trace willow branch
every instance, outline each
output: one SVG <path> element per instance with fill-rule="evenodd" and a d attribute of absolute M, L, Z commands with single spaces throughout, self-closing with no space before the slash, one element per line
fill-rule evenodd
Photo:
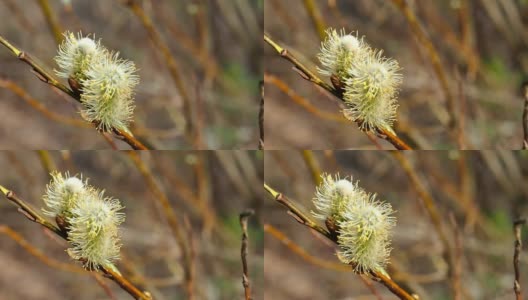
<path fill-rule="evenodd" d="M 239 219 L 240 224 L 242 231 L 241 257 L 243 269 L 242 283 L 244 288 L 245 294 L 245 300 L 252 300 L 251 293 L 251 289 L 249 277 L 248 265 L 247 261 L 248 251 L 248 235 L 247 231 L 248 223 L 248 218 L 253 215 L 254 215 L 254 211 L 249 209 L 240 214 Z"/>
<path fill-rule="evenodd" d="M 32 67 L 32 69 L 37 75 L 40 80 L 58 89 L 67 94 L 74 99 L 80 103 L 80 95 L 77 94 L 63 84 L 58 81 L 46 70 L 42 67 L 34 60 L 28 54 L 14 46 L 8 41 L 0 35 L 0 44 L 4 45 L 8 49 L 20 60 Z M 140 141 L 130 134 L 124 131 L 119 129 L 113 128 L 112 131 L 116 136 L 124 141 L 131 146 L 134 150 L 148 150 Z"/>
<path fill-rule="evenodd" d="M 5 198 L 19 207 L 19 211 L 26 216 L 29 220 L 41 225 L 67 241 L 67 233 L 45 219 L 23 200 L 16 195 L 13 191 L 9 190 L 2 186 L 0 186 L 0 191 L 4 194 Z M 123 289 L 136 299 L 147 300 L 153 299 L 146 293 L 140 290 L 125 278 L 121 275 L 110 269 L 104 266 L 99 266 L 99 269 L 109 278 L 115 282 Z"/>
<path fill-rule="evenodd" d="M 515 277 L 514 284 L 513 288 L 516 296 L 516 300 L 522 300 L 522 293 L 520 283 L 520 272 L 519 263 L 520 255 L 522 250 L 522 246 L 521 229 L 524 224 L 526 224 L 526 219 L 520 219 L 515 221 L 513 226 L 515 238 L 514 249 L 514 254 L 513 261 Z"/>
<path fill-rule="evenodd" d="M 265 189 L 277 202 L 286 207 L 291 215 L 300 223 L 318 232 L 336 244 L 337 244 L 337 237 L 333 235 L 328 231 L 319 225 L 294 205 L 292 201 L 282 194 L 273 189 L 266 184 L 263 185 Z M 417 300 L 389 277 L 377 271 L 372 270 L 370 272 L 374 279 L 378 281 L 388 288 L 390 291 L 401 299 L 406 300 Z"/>
<path fill-rule="evenodd" d="M 287 49 L 283 48 L 269 37 L 268 35 L 264 34 L 264 41 L 270 45 L 281 57 L 293 64 L 296 70 L 304 79 L 313 83 L 328 91 L 340 100 L 344 102 L 341 94 L 334 88 L 322 80 L 305 66 L 296 59 Z M 388 130 L 378 128 L 376 133 L 378 137 L 384 139 L 393 145 L 396 149 L 401 150 L 412 150 L 410 146 L 409 146 L 396 135 Z M 361 124 L 362 120 L 357 120 L 356 123 Z"/>

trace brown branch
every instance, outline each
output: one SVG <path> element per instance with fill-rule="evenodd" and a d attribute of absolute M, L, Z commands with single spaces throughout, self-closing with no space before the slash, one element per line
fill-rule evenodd
<path fill-rule="evenodd" d="M 25 102 L 51 120 L 68 125 L 81 128 L 93 128 L 93 125 L 83 120 L 72 118 L 66 117 L 62 115 L 50 110 L 44 105 L 30 95 L 22 88 L 14 82 L 10 80 L 0 78 L 0 87 L 8 89 L 24 100 Z"/>
<path fill-rule="evenodd" d="M 523 134 L 523 142 L 522 149 L 528 149 L 528 81 L 523 83 L 522 90 L 524 98 L 524 107 L 522 120 L 524 136 Z"/>
<path fill-rule="evenodd" d="M 247 261 L 248 251 L 248 232 L 247 234 L 248 218 L 253 215 L 255 210 L 249 209 L 239 215 L 239 220 L 242 231 L 241 257 L 243 270 L 242 283 L 244 288 L 245 294 L 245 300 L 252 300 L 251 293 L 251 289 L 249 277 L 248 265 Z"/>
<path fill-rule="evenodd" d="M 273 85 L 286 95 L 297 104 L 308 112 L 322 119 L 329 120 L 337 122 L 346 124 L 350 124 L 350 121 L 341 114 L 330 113 L 319 109 L 313 105 L 305 98 L 298 94 L 292 89 L 288 85 L 288 84 L 274 75 L 264 72 L 264 83 L 268 83 Z"/>
<path fill-rule="evenodd" d="M 315 84 L 319 86 L 332 94 L 336 97 L 341 101 L 344 101 L 341 94 L 334 88 L 322 80 L 312 72 L 305 66 L 296 59 L 287 49 L 283 48 L 274 41 L 266 34 L 264 34 L 264 41 L 270 45 L 281 57 L 293 64 L 295 68 L 298 72 L 302 78 Z M 384 139 L 393 145 L 396 149 L 401 150 L 412 150 L 410 146 L 409 146 L 403 141 L 395 134 L 386 129 L 377 129 L 377 136 Z M 361 124 L 362 120 L 357 120 L 356 123 Z"/>
<path fill-rule="evenodd" d="M 291 251 L 306 261 L 311 264 L 319 267 L 336 271 L 341 272 L 353 272 L 353 269 L 341 263 L 336 263 L 320 259 L 311 255 L 305 250 L 295 243 L 290 239 L 282 232 L 271 224 L 264 224 L 264 232 L 268 233 L 279 241 L 283 244 Z"/>
<path fill-rule="evenodd" d="M 265 82 L 261 81 L 260 86 L 261 92 L 261 96 L 259 108 L 259 134 L 260 136 L 258 149 L 263 151 L 264 147 L 264 83 Z"/>
<path fill-rule="evenodd" d="M 6 199 L 12 202 L 19 207 L 19 211 L 23 214 L 30 220 L 43 226 L 65 240 L 67 240 L 67 233 L 45 219 L 23 200 L 17 196 L 14 192 L 9 190 L 2 186 L 0 186 L 0 190 L 4 195 Z M 152 300 L 151 296 L 146 292 L 141 291 L 125 278 L 111 269 L 104 266 L 99 266 L 99 269 L 109 278 L 115 282 L 132 296 L 136 299 L 147 300 Z"/>
<path fill-rule="evenodd" d="M 35 247 L 18 233 L 9 227 L 5 225 L 0 225 L 0 234 L 5 234 L 23 248 L 30 254 L 38 259 L 43 263 L 48 266 L 57 270 L 85 275 L 90 274 L 86 270 L 80 267 L 58 261 L 51 258 L 47 256 L 40 250 Z"/>
<path fill-rule="evenodd" d="M 274 190 L 266 184 L 263 185 L 265 189 L 277 202 L 286 207 L 291 215 L 300 223 L 318 232 L 336 244 L 337 244 L 337 237 L 333 235 L 314 221 L 295 206 L 295 204 L 282 194 Z M 377 271 L 370 271 L 372 277 L 387 287 L 390 291 L 401 299 L 408 300 L 416 300 L 416 298 L 412 296 L 389 277 Z"/>
<path fill-rule="evenodd" d="M 38 78 L 42 81 L 58 89 L 67 94 L 74 99 L 80 103 L 80 95 L 77 94 L 63 84 L 58 81 L 47 71 L 37 63 L 26 53 L 14 46 L 8 41 L 0 35 L 0 44 L 4 45 L 8 49 L 19 59 L 27 64 L 32 67 L 32 70 L 36 73 Z M 142 143 L 130 134 L 122 130 L 113 128 L 112 131 L 121 139 L 131 146 L 134 150 L 148 150 Z"/>
<path fill-rule="evenodd" d="M 523 225 L 527 223 L 526 219 L 519 219 L 514 222 L 513 226 L 515 239 L 514 248 L 514 254 L 513 261 L 515 276 L 514 284 L 513 288 L 516 296 L 516 300 L 523 300 L 522 293 L 520 283 L 520 271 L 519 262 L 520 256 L 522 249 L 522 245 L 521 230 Z"/>

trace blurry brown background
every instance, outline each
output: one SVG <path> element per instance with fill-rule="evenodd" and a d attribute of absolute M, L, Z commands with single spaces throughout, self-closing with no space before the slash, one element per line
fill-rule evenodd
<path fill-rule="evenodd" d="M 242 286 L 242 266 L 240 256 L 241 232 L 238 217 L 241 212 L 248 208 L 256 209 L 256 215 L 249 219 L 249 253 L 248 258 L 251 282 L 255 299 L 263 299 L 263 236 L 260 212 L 262 173 L 262 153 L 255 151 L 222 151 L 182 152 L 154 151 L 149 153 L 141 153 L 140 157 L 167 196 L 180 222 L 189 233 L 196 256 L 194 260 L 196 278 L 194 282 L 195 299 L 242 299 L 244 294 Z M 51 159 L 59 171 L 82 175 L 93 186 L 106 190 L 106 195 L 120 199 L 126 214 L 126 219 L 122 226 L 122 259 L 117 265 L 121 272 L 134 283 L 152 293 L 154 299 L 188 299 L 183 289 L 181 252 L 166 221 L 165 214 L 145 180 L 126 152 L 99 151 L 65 152 L 49 152 Z M 22 248 L 5 234 L 0 234 L 0 299 L 43 299 L 111 299 L 88 271 L 81 274 L 64 271 L 48 266 Z M 38 210 L 43 206 L 42 198 L 49 175 L 43 168 L 38 153 L 26 151 L 8 152 L 0 152 L 0 185 L 12 190 Z M 16 207 L 2 196 L 0 200 L 0 226 L 8 226 L 51 259 L 75 266 L 80 264 L 71 260 L 65 252 L 67 245 L 51 234 L 46 234 L 43 227 L 30 221 L 17 211 Z M 111 280 L 102 279 L 117 299 L 132 299 Z"/>
<path fill-rule="evenodd" d="M 473 0 L 467 1 L 413 0 L 408 2 L 437 50 L 456 104 L 456 111 L 463 114 L 464 132 L 467 149 L 492 149 L 496 148 L 519 149 L 522 141 L 522 129 L 521 122 L 523 102 L 520 90 L 523 74 L 528 74 L 528 5 L 527 1 L 505 0 Z M 317 0 L 315 10 L 326 27 L 345 28 L 347 32 L 358 31 L 372 47 L 384 50 L 384 55 L 396 59 L 402 68 L 403 80 L 399 98 L 398 120 L 396 129 L 402 139 L 419 149 L 450 149 L 459 148 L 455 140 L 449 136 L 446 125 L 445 95 L 434 72 L 428 55 L 423 46 L 418 43 L 401 11 L 389 0 L 357 0 L 351 1 Z M 294 102 L 291 97 L 279 89 L 270 76 L 275 76 L 285 83 L 290 92 L 303 97 L 318 110 L 340 117 L 340 109 L 335 98 L 299 76 L 290 63 L 280 58 L 269 45 L 265 45 L 266 95 L 265 115 L 266 149 L 376 149 L 375 145 L 352 123 L 344 123 L 314 115 Z M 277 43 L 286 48 L 302 62 L 315 72 L 321 39 L 304 4 L 310 1 L 294 0 L 290 1 L 268 0 L 265 6 L 265 30 Z M 380 140 L 381 147 L 392 149 L 391 145 Z M 330 84 L 329 78 L 320 77 Z"/>
<path fill-rule="evenodd" d="M 456 232 L 461 236 L 462 255 L 457 255 L 461 271 L 460 280 L 464 299 L 513 299 L 513 220 L 520 216 L 525 217 L 528 211 L 526 199 L 528 195 L 528 153 L 507 151 L 422 151 L 404 154 L 433 199 L 451 245 L 454 249 Z M 392 278 L 408 290 L 418 293 L 421 299 L 454 300 L 450 287 L 451 279 L 446 274 L 447 267 L 442 255 L 443 246 L 419 197 L 414 186 L 396 159 L 388 152 L 366 151 L 315 151 L 313 155 L 322 172 L 332 174 L 339 173 L 341 177 L 350 176 L 359 181 L 359 186 L 371 193 L 377 193 L 379 199 L 390 203 L 396 211 L 397 224 L 393 232 L 392 252 L 388 271 Z M 265 230 L 265 299 L 312 300 L 333 299 L 378 299 L 352 271 L 345 272 L 313 265 L 286 246 Z M 308 214 L 314 209 L 312 201 L 315 191 L 314 181 L 301 153 L 296 151 L 267 151 L 265 162 L 265 181 L 269 186 L 293 200 Z M 311 232 L 286 213 L 285 208 L 277 203 L 268 195 L 264 211 L 265 223 L 273 226 L 310 255 L 331 264 L 339 264 L 333 244 L 319 234 Z M 528 268 L 527 251 L 523 250 L 521 257 L 521 286 L 528 286 Z M 397 299 L 386 287 L 373 282 L 374 289 L 385 299 Z M 456 231 L 450 220 L 452 214 L 457 224 Z M 523 239 L 528 238 L 527 229 L 523 228 Z"/>
<path fill-rule="evenodd" d="M 150 17 L 166 42 L 179 65 L 179 73 L 194 105 L 194 109 L 202 120 L 203 149 L 255 149 L 258 142 L 258 108 L 260 96 L 259 83 L 262 77 L 262 43 L 263 1 L 153 0 L 138 0 L 145 13 Z M 93 34 L 109 49 L 119 51 L 122 57 L 133 61 L 139 69 L 140 83 L 137 88 L 135 122 L 132 128 L 140 140 L 144 140 L 157 149 L 191 148 L 182 138 L 182 100 L 169 73 L 161 52 L 154 47 L 142 23 L 127 7 L 116 0 L 74 0 L 70 1 L 48 0 L 51 8 L 63 30 Z M 9 90 L 0 87 L 0 149 L 108 149 L 109 145 L 93 128 L 78 128 L 50 120 L 38 112 Z M 56 54 L 57 46 L 37 1 L 26 0 L 20 1 L 6 0 L 0 2 L 0 34 L 15 45 L 38 59 L 50 70 L 56 67 L 53 58 Z M 80 119 L 76 102 L 53 90 L 31 73 L 29 66 L 21 62 L 2 46 L 0 50 L 0 78 L 13 81 L 50 110 L 68 117 Z M 123 148 L 128 149 L 128 145 L 122 144 Z"/>

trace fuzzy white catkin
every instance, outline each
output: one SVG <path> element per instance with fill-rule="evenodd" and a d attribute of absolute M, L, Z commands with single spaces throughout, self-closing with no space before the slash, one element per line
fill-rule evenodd
<path fill-rule="evenodd" d="M 382 271 L 388 260 L 390 253 L 390 233 L 396 222 L 391 205 L 377 200 L 375 194 L 370 194 L 360 187 L 350 179 L 340 179 L 339 175 L 332 176 L 324 174 L 322 183 L 316 188 L 316 192 L 313 202 L 316 208 L 316 212 L 312 212 L 315 217 L 324 221 L 328 227 L 329 222 L 334 225 L 328 230 L 336 232 L 339 249 L 337 253 L 340 260 L 347 264 L 354 264 L 356 273 L 364 273 L 370 270 Z"/>
<path fill-rule="evenodd" d="M 358 199 L 343 212 L 343 219 L 338 223 L 339 228 L 338 241 L 339 246 L 338 257 L 343 263 L 355 265 L 355 271 L 359 273 L 365 273 L 371 270 L 378 271 L 382 271 L 387 263 L 391 252 L 390 242 L 391 230 L 395 225 L 396 219 L 392 216 L 393 212 L 391 205 L 376 200 L 376 194 Z"/>
<path fill-rule="evenodd" d="M 80 100 L 83 105 L 81 114 L 87 121 L 96 123 L 99 130 L 110 132 L 113 128 L 129 132 L 128 126 L 133 118 L 134 104 L 134 90 L 139 81 L 134 63 L 120 58 L 118 53 L 111 52 L 101 45 L 99 41 L 95 41 L 88 37 L 84 37 L 79 33 L 76 37 L 73 33 L 66 32 L 64 41 L 59 47 L 58 54 L 55 59 L 59 67 L 57 74 L 62 77 L 73 80 L 80 93 Z"/>
<path fill-rule="evenodd" d="M 76 37 L 72 32 L 66 32 L 64 35 L 64 40 L 60 46 L 59 44 L 58 55 L 54 58 L 60 69 L 55 71 L 57 75 L 63 78 L 70 79 L 70 78 L 79 81 L 85 78 L 85 70 L 96 60 L 102 55 L 105 55 L 105 49 L 101 46 L 99 42 L 94 40 L 89 37 L 83 37 L 81 33 L 78 33 Z"/>
<path fill-rule="evenodd" d="M 397 100 L 398 89 L 403 77 L 398 73 L 400 69 L 397 61 L 383 56 L 381 51 L 373 49 L 360 38 L 351 34 L 346 34 L 344 30 L 338 32 L 334 29 L 327 29 L 327 37 L 322 43 L 318 57 L 322 66 L 318 71 L 323 75 L 336 77 L 339 83 L 339 88 L 343 89 L 343 97 L 346 107 L 343 111 L 345 117 L 352 121 L 359 123 L 361 129 L 365 131 L 374 131 L 378 129 L 392 130 L 392 126 L 395 119 L 398 105 Z"/>
<path fill-rule="evenodd" d="M 80 179 L 74 176 L 70 178 L 69 173 L 62 174 L 58 172 L 53 172 L 51 175 L 52 179 L 46 187 L 46 191 L 42 199 L 47 207 L 42 209 L 45 214 L 51 217 L 55 217 L 60 216 L 65 217 L 70 214 L 71 207 L 73 207 L 78 200 L 80 195 L 85 191 L 86 182 L 84 182 Z"/>
<path fill-rule="evenodd" d="M 344 81 L 348 75 L 348 69 L 352 63 L 354 61 L 361 58 L 369 48 L 365 42 L 352 34 L 346 34 L 343 29 L 339 32 L 334 29 L 328 29 L 326 39 L 321 44 L 321 48 L 320 52 L 317 56 L 322 66 L 322 67 L 318 69 L 321 74 L 328 76 L 336 75 L 341 81 Z"/>
<path fill-rule="evenodd" d="M 69 225 L 68 240 L 72 247 L 68 249 L 69 255 L 75 259 L 82 259 L 86 268 L 92 270 L 97 270 L 99 266 L 106 266 L 110 265 L 119 258 L 120 249 L 121 245 L 119 235 L 119 225 L 124 221 L 125 215 L 119 211 L 123 208 L 118 200 L 110 197 L 104 197 L 104 191 L 98 191 L 94 189 L 90 189 L 84 196 L 82 201 L 78 201 L 72 210 L 72 216 L 67 219 Z"/>
<path fill-rule="evenodd" d="M 361 129 L 371 131 L 378 129 L 383 129 L 392 130 L 392 125 L 396 117 L 396 113 L 398 105 L 396 98 L 398 90 L 398 86 L 401 84 L 402 78 L 398 72 L 400 68 L 397 61 L 383 57 L 381 51 L 371 51 L 361 59 L 354 62 L 348 70 L 349 75 L 345 83 L 343 98 L 347 107 L 343 111 L 344 115 L 352 121 L 361 121 Z"/>
<path fill-rule="evenodd" d="M 89 67 L 86 72 L 86 79 L 81 81 L 82 88 L 81 101 L 85 107 L 82 111 L 82 115 L 90 122 L 95 121 L 99 123 L 98 128 L 104 131 L 108 131 L 112 128 L 122 129 L 126 131 L 133 115 L 134 105 L 134 88 L 139 82 L 139 77 L 135 74 L 136 68 L 133 62 L 120 59 L 116 53 L 100 59 Z"/>
<path fill-rule="evenodd" d="M 311 213 L 317 218 L 325 221 L 329 218 L 336 222 L 342 220 L 342 212 L 354 201 L 359 198 L 365 197 L 367 195 L 365 191 L 359 187 L 357 183 L 353 183 L 346 178 L 340 179 L 339 175 L 332 176 L 324 174 L 322 176 L 322 182 L 316 189 L 316 193 L 313 202 L 317 210 Z"/>
<path fill-rule="evenodd" d="M 100 191 L 77 177 L 70 177 L 68 173 L 62 174 L 58 172 L 51 172 L 52 178 L 46 189 L 43 199 L 46 206 L 43 210 L 46 215 L 53 217 L 60 217 L 64 225 L 61 229 L 67 231 L 67 238 L 71 246 L 67 252 L 74 259 L 83 261 L 85 268 L 92 270 L 97 270 L 99 266 L 112 266 L 113 262 L 119 258 L 120 245 L 119 226 L 124 220 L 125 214 L 119 211 L 123 208 L 118 199 L 104 196 L 104 191 Z"/>

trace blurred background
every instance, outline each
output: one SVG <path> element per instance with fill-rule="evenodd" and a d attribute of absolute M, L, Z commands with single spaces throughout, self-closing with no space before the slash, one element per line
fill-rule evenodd
<path fill-rule="evenodd" d="M 429 53 L 413 31 L 402 11 L 393 3 L 401 0 L 359 0 L 351 1 L 329 0 L 296 0 L 290 1 L 268 0 L 265 6 L 265 30 L 273 39 L 315 72 L 318 61 L 316 57 L 323 35 L 320 31 L 330 27 L 338 29 L 344 28 L 347 32 L 358 31 L 372 47 L 384 50 L 384 55 L 396 59 L 402 68 L 403 80 L 399 97 L 398 121 L 395 128 L 402 139 L 418 149 L 519 149 L 522 141 L 522 117 L 523 99 L 521 93 L 521 83 L 528 70 L 528 2 L 519 0 L 468 0 L 460 1 L 420 0 L 407 0 L 411 13 L 415 15 L 425 37 L 430 39 L 438 55 L 454 106 L 455 114 L 459 115 L 462 134 L 454 134 L 449 130 L 446 103 L 447 95 L 434 70 Z M 392 149 L 391 145 L 379 139 L 379 145 L 372 143 L 354 124 L 343 120 L 337 99 L 299 76 L 290 63 L 282 59 L 268 44 L 264 49 L 266 97 L 266 149 L 375 149 L 379 147 Z M 330 84 L 329 77 L 320 77 Z"/>
<path fill-rule="evenodd" d="M 153 0 L 134 0 L 142 12 L 151 19 L 155 28 L 169 47 L 170 53 L 178 65 L 178 72 L 194 112 L 194 122 L 200 133 L 200 149 L 256 149 L 258 141 L 258 115 L 260 96 L 259 82 L 262 78 L 262 47 L 263 1 Z M 29 53 L 50 70 L 57 67 L 53 60 L 58 46 L 40 3 L 47 3 L 59 32 L 68 31 L 95 35 L 106 48 L 121 52 L 121 57 L 133 61 L 139 69 L 140 83 L 137 87 L 135 121 L 131 129 L 138 138 L 155 149 L 185 149 L 196 148 L 184 139 L 182 131 L 186 117 L 182 110 L 182 95 L 172 78 L 162 51 L 151 42 L 149 34 L 140 18 L 121 0 L 105 1 L 56 0 L 28 1 L 5 0 L 0 3 L 0 34 L 16 46 Z M 0 110 L 3 114 L 0 123 L 0 149 L 109 149 L 103 137 L 92 128 L 80 125 L 75 126 L 51 119 L 30 105 L 8 87 L 12 81 L 47 110 L 67 118 L 81 120 L 78 111 L 78 104 L 40 81 L 30 70 L 29 66 L 18 60 L 6 48 L 0 47 Z M 128 150 L 128 144 L 118 144 Z"/>
<path fill-rule="evenodd" d="M 0 185 L 12 190 L 39 212 L 43 204 L 41 198 L 49 181 L 48 168 L 89 178 L 89 184 L 106 191 L 106 195 L 120 199 L 127 219 L 122 225 L 122 258 L 117 265 L 123 275 L 141 288 L 149 291 L 156 300 L 169 299 L 189 299 L 184 286 L 182 248 L 175 240 L 159 200 L 160 194 L 155 192 L 151 182 L 168 198 L 185 236 L 185 249 L 191 249 L 195 277 L 192 286 L 195 299 L 243 299 L 241 254 L 241 231 L 238 214 L 249 208 L 256 210 L 256 215 L 249 218 L 248 262 L 254 299 L 263 299 L 263 236 L 260 211 L 262 175 L 262 153 L 255 151 L 210 151 L 186 152 L 152 151 L 148 153 L 118 152 L 107 151 L 55 152 L 0 152 Z M 65 252 L 66 243 L 19 213 L 16 207 L 2 196 L 0 202 L 0 299 L 133 299 L 113 282 L 80 269 L 80 264 L 71 260 Z M 6 226 L 13 230 L 32 246 L 42 252 L 48 260 L 55 261 L 59 265 L 49 266 L 25 250 L 7 234 Z M 151 174 L 150 181 L 138 167 L 138 162 Z"/>
<path fill-rule="evenodd" d="M 287 196 L 309 215 L 314 208 L 312 201 L 315 191 L 313 173 L 340 174 L 341 178 L 349 176 L 368 192 L 378 194 L 378 199 L 390 203 L 396 211 L 397 224 L 393 232 L 392 251 L 388 271 L 392 278 L 407 290 L 415 292 L 423 299 L 455 299 L 452 286 L 457 281 L 459 299 L 514 299 L 513 289 L 514 271 L 512 262 L 514 250 L 513 221 L 528 214 L 528 153 L 511 151 L 417 151 L 403 155 L 406 168 L 389 152 L 365 151 L 325 151 L 321 152 L 265 151 L 265 180 L 268 185 Z M 339 262 L 335 254 L 335 246 L 325 238 L 300 224 L 269 196 L 264 208 L 265 232 L 265 299 L 337 299 L 398 299 L 384 286 L 371 280 L 375 293 L 356 275 Z M 413 183 L 405 170 L 409 170 L 432 199 L 455 262 L 448 274 L 448 261 L 444 257 L 444 246 L 417 191 L 417 184 Z M 521 254 L 521 286 L 528 286 L 528 253 L 524 249 Z M 528 229 L 523 227 L 522 236 L 526 241 Z"/>

